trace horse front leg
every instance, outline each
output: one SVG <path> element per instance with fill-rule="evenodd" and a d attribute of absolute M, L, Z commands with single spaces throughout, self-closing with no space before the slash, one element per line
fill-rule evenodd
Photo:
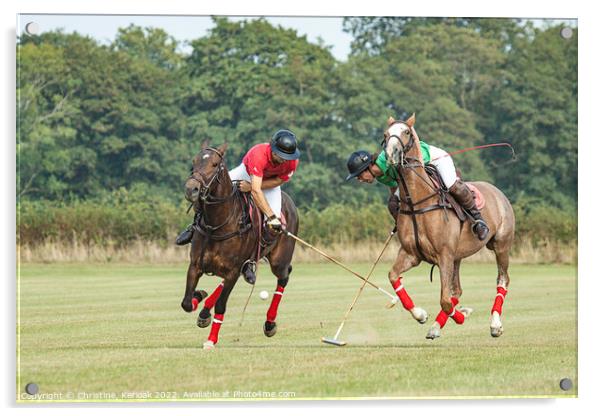
<path fill-rule="evenodd" d="M 464 316 L 454 315 L 454 321 L 459 324 L 462 324 L 467 317 L 473 312 L 473 309 L 465 306 L 457 306 L 462 293 L 459 271 L 461 260 L 459 259 L 454 261 L 453 275 L 451 285 L 451 298 L 453 306 Z M 436 321 L 439 325 L 439 329 L 441 329 L 446 325 L 449 315 L 442 308 L 437 316 Z M 437 332 L 436 329 L 433 331 Z"/>
<path fill-rule="evenodd" d="M 465 319 L 465 315 L 455 308 L 459 301 L 458 297 L 454 296 L 454 281 L 455 263 L 453 259 L 447 256 L 440 259 L 438 264 L 440 271 L 441 290 L 440 299 L 441 310 L 426 336 L 427 339 L 434 339 L 441 336 L 441 330 L 445 325 L 448 319 L 451 318 L 458 324 L 463 324 Z"/>
<path fill-rule="evenodd" d="M 428 314 L 424 309 L 415 306 L 412 300 L 403 284 L 403 278 L 401 274 L 419 264 L 420 262 L 417 258 L 407 253 L 400 247 L 396 260 L 388 274 L 389 280 L 404 308 L 411 313 L 412 317 L 421 324 L 424 324 L 428 318 Z"/>
<path fill-rule="evenodd" d="M 223 279 L 213 292 L 212 294 L 207 297 L 197 319 L 197 325 L 201 328 L 205 328 L 211 324 L 211 310 L 214 306 L 222 292 L 224 285 Z"/>
<path fill-rule="evenodd" d="M 204 292 L 195 293 L 196 286 L 201 275 L 201 271 L 199 266 L 196 261 L 191 261 L 188 268 L 187 275 L 186 283 L 185 292 L 183 299 L 181 303 L 181 307 L 187 312 L 191 312 L 197 308 L 193 305 L 193 301 L 196 300 L 196 306 L 201 301 L 203 297 L 208 295 Z"/>
<path fill-rule="evenodd" d="M 223 287 L 215 305 L 215 313 L 213 317 L 211 330 L 207 340 L 203 345 L 203 349 L 213 349 L 217 343 L 219 334 L 225 315 L 227 302 L 230 294 L 239 277 L 238 273 L 225 277 L 223 283 Z"/>

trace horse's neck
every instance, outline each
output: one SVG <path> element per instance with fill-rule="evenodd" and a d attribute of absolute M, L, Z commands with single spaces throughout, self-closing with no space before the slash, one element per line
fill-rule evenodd
<path fill-rule="evenodd" d="M 229 200 L 214 204 L 203 204 L 202 209 L 205 215 L 207 225 L 217 226 L 223 223 L 231 216 L 231 223 L 237 226 L 238 218 L 236 215 L 231 215 L 233 209 L 237 209 L 237 198 L 230 198 Z M 219 181 L 215 191 L 212 195 L 215 198 L 221 199 L 226 198 L 232 194 L 232 189 L 233 185 L 228 173 L 227 169 L 224 168 L 218 179 Z"/>
<path fill-rule="evenodd" d="M 400 196 L 402 196 L 401 200 L 404 201 L 404 196 L 409 196 L 414 203 L 427 197 L 434 192 L 429 185 L 430 183 L 430 179 L 423 165 L 421 164 L 416 167 L 417 161 L 422 161 L 419 152 L 411 151 L 407 156 L 413 160 L 409 163 L 412 167 L 408 167 L 402 170 L 402 177 L 405 182 L 407 189 L 407 195 L 403 185 L 400 185 Z"/>

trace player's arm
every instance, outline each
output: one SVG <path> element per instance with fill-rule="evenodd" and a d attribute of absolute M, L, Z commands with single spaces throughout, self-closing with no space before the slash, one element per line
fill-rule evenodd
<path fill-rule="evenodd" d="M 269 205 L 266 199 L 262 190 L 264 181 L 262 177 L 251 175 L 251 193 L 255 202 L 261 211 L 269 218 L 275 215 L 274 214 Z"/>
<path fill-rule="evenodd" d="M 271 189 L 279 186 L 286 182 L 285 181 L 279 177 L 272 177 L 274 178 L 270 178 L 263 180 L 261 188 L 264 189 Z"/>

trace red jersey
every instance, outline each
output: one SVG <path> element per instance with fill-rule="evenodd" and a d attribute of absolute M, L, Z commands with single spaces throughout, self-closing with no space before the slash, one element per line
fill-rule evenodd
<path fill-rule="evenodd" d="M 266 178 L 278 177 L 285 182 L 287 182 L 293 174 L 298 165 L 298 160 L 285 161 L 278 165 L 272 163 L 271 152 L 271 148 L 269 143 L 262 143 L 254 146 L 249 150 L 243 158 L 243 162 L 249 175 Z"/>

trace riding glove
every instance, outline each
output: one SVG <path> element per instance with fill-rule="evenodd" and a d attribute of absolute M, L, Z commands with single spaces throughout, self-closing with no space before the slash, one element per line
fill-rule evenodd
<path fill-rule="evenodd" d="M 267 224 L 269 228 L 275 231 L 280 232 L 282 231 L 282 224 L 279 218 L 278 218 L 274 215 L 272 215 L 272 216 L 268 218 Z"/>

